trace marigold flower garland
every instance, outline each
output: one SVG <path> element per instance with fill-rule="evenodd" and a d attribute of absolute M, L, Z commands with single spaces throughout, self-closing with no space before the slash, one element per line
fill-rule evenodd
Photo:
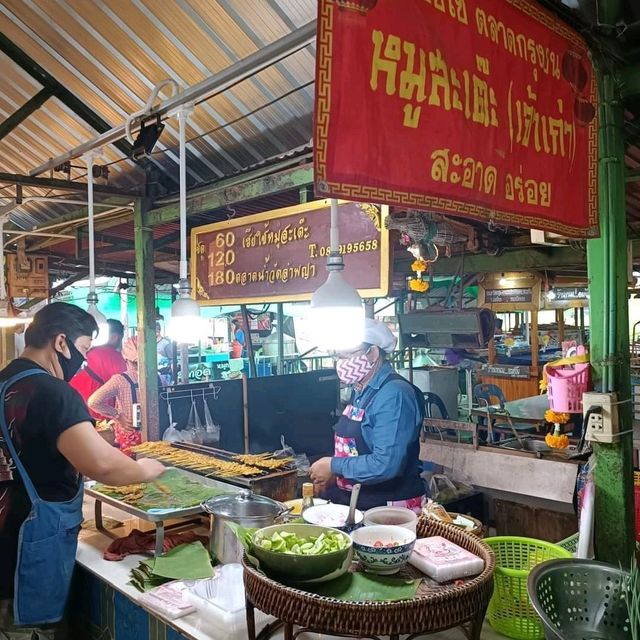
<path fill-rule="evenodd" d="M 560 428 L 562 424 L 568 423 L 571 417 L 569 413 L 559 412 L 550 409 L 545 412 L 544 417 L 546 421 L 555 425 L 553 432 L 549 433 L 545 436 L 545 442 L 550 448 L 563 449 L 567 448 L 569 444 L 569 439 L 567 435 L 561 433 Z"/>
<path fill-rule="evenodd" d="M 408 283 L 410 290 L 415 292 L 424 293 L 429 290 L 430 286 L 429 283 L 422 279 L 422 273 L 426 272 L 429 266 L 427 261 L 420 257 L 413 261 L 410 267 L 412 271 L 416 272 L 416 277 L 410 279 Z"/>

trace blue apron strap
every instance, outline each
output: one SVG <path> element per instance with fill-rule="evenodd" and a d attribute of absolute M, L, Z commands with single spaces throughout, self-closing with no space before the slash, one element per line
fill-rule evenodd
<path fill-rule="evenodd" d="M 39 497 L 19 457 L 14 445 L 6 422 L 5 411 L 5 400 L 7 392 L 12 385 L 28 376 L 48 373 L 40 369 L 29 369 L 13 376 L 0 385 L 0 429 L 7 447 L 24 485 L 32 504 L 39 499 Z"/>

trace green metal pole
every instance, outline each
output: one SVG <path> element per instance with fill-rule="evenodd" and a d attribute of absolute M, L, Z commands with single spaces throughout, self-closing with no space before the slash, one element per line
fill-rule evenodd
<path fill-rule="evenodd" d="M 155 328 L 156 315 L 153 248 L 153 230 L 147 223 L 147 213 L 150 199 L 136 199 L 134 211 L 134 231 L 135 253 L 137 324 L 138 332 L 138 369 L 143 436 L 143 440 L 159 440 L 159 400 L 157 356 L 157 342 Z"/>
<path fill-rule="evenodd" d="M 626 228 L 623 127 L 623 111 L 615 77 L 607 72 L 599 74 L 600 105 L 599 142 L 599 176 L 598 193 L 601 237 L 587 242 L 587 253 L 591 315 L 590 352 L 596 379 L 596 390 L 604 392 L 618 392 L 620 432 L 628 432 L 632 427 L 632 413 L 630 403 L 630 382 L 628 320 Z M 594 444 L 596 496 L 595 519 L 595 550 L 598 559 L 615 564 L 628 565 L 634 550 L 634 525 L 632 455 L 632 435 L 628 433 L 612 444 Z"/>

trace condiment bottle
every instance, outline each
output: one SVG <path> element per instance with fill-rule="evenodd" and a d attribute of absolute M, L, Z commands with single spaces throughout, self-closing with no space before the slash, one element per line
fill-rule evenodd
<path fill-rule="evenodd" d="M 314 487 L 313 483 L 303 483 L 302 488 L 302 503 L 301 512 L 304 512 L 308 508 L 314 506 Z"/>

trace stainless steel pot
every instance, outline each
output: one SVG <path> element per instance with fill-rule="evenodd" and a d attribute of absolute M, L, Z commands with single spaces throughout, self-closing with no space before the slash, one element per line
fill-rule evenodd
<path fill-rule="evenodd" d="M 274 524 L 278 518 L 288 513 L 289 509 L 283 504 L 264 496 L 256 495 L 248 490 L 244 490 L 237 494 L 224 494 L 210 499 L 202 504 L 203 509 L 212 516 L 211 520 L 210 539 L 209 547 L 219 561 L 224 564 L 240 562 L 243 554 L 243 548 L 231 528 L 227 526 L 227 522 L 233 522 L 245 528 L 262 528 Z"/>

